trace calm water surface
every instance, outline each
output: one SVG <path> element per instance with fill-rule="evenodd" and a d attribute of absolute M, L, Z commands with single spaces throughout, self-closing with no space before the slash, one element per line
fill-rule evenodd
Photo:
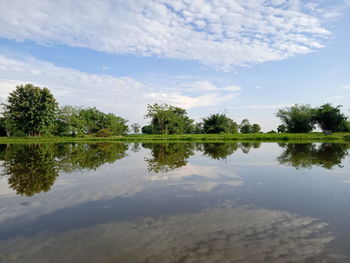
<path fill-rule="evenodd" d="M 350 262 L 350 144 L 315 143 L 311 144 L 243 143 L 193 144 L 188 143 L 154 144 L 121 143 L 20 145 L 0 145 L 0 262 L 30 262 L 41 263 L 54 262 L 258 262 Z"/>

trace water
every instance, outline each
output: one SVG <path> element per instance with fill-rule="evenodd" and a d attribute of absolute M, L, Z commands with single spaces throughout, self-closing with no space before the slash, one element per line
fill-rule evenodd
<path fill-rule="evenodd" d="M 350 262 L 350 165 L 349 160 L 350 144 L 311 143 L 307 144 L 245 143 L 192 144 L 188 143 L 156 144 L 119 143 L 81 144 L 65 144 L 20 145 L 0 145 L 0 258 L 0 262 L 33 262 L 37 263 L 56 262 Z"/>

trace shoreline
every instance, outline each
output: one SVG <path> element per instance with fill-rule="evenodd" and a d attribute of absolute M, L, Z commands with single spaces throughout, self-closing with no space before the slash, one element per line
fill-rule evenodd
<path fill-rule="evenodd" d="M 320 132 L 315 132 L 313 133 L 301 133 L 297 134 L 283 133 L 277 133 L 239 134 L 192 134 L 170 135 L 126 135 L 122 136 L 100 137 L 89 136 L 81 137 L 0 137 L 0 144 L 15 143 L 43 143 L 78 142 L 84 143 L 105 142 L 244 142 L 248 141 L 257 142 L 350 142 L 350 133 L 334 133 L 331 135 L 325 135 Z"/>

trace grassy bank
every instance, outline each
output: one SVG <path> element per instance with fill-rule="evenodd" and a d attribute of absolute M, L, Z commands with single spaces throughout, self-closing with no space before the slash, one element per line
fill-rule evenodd
<path fill-rule="evenodd" d="M 115 142 L 119 141 L 130 142 L 140 142 L 163 141 L 180 141 L 203 142 L 239 141 L 248 141 L 271 142 L 289 141 L 290 142 L 331 142 L 339 142 L 350 141 L 350 133 L 335 133 L 331 135 L 325 135 L 321 133 L 293 134 L 282 133 L 282 134 L 267 133 L 265 134 L 260 133 L 258 134 L 195 134 L 173 135 L 135 135 L 115 136 L 103 138 L 90 136 L 73 138 L 69 137 L 0 137 L 0 143 L 38 143 L 49 142 L 53 143 L 62 142 L 83 142 L 87 143 L 92 142 Z"/>

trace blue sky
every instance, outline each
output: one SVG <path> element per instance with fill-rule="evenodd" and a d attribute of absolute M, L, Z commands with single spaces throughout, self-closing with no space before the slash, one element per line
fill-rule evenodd
<path fill-rule="evenodd" d="M 280 121 L 274 116 L 278 109 L 299 103 L 315 106 L 328 102 L 343 105 L 343 111 L 349 116 L 350 76 L 349 72 L 350 56 L 350 22 L 349 1 L 253 0 L 224 0 L 220 1 L 208 0 L 154 0 L 52 1 L 17 0 L 9 1 L 0 1 L 0 9 L 5 11 L 0 18 L 0 99 L 3 103 L 17 84 L 32 83 L 50 88 L 61 105 L 94 106 L 106 112 L 111 112 L 128 119 L 130 123 L 137 122 L 143 125 L 148 122 L 143 117 L 148 103 L 166 103 L 186 108 L 191 117 L 198 120 L 212 113 L 225 113 L 238 122 L 245 118 L 262 125 L 264 131 L 276 128 Z"/>

